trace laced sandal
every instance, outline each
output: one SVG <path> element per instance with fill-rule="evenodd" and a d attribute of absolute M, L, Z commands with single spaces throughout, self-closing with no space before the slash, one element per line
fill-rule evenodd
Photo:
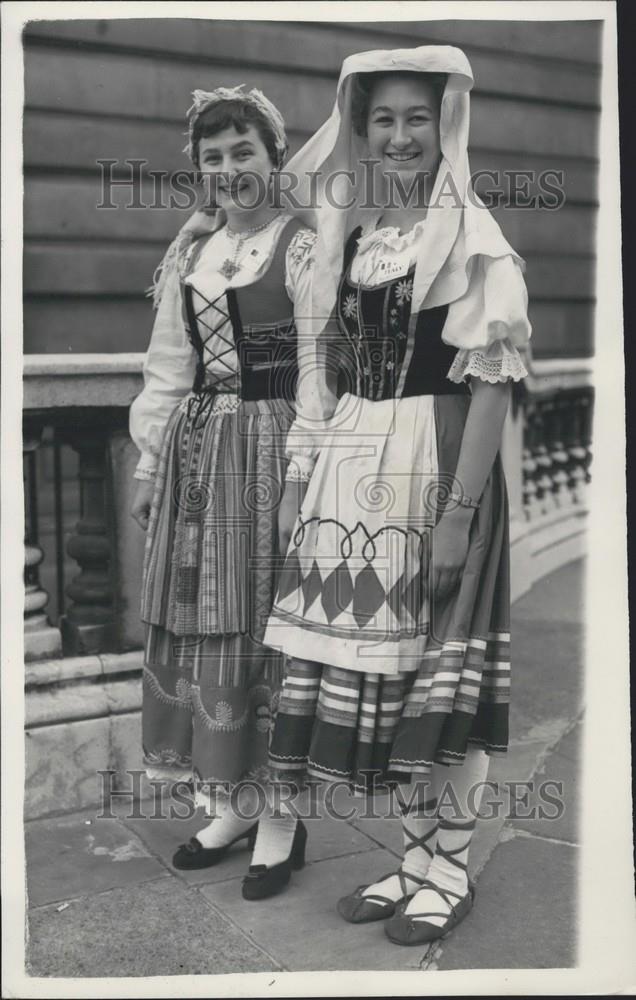
<path fill-rule="evenodd" d="M 374 893 L 364 896 L 363 892 L 376 882 L 360 886 L 352 893 L 341 898 L 337 904 L 338 913 L 348 922 L 358 924 L 386 919 L 394 914 L 397 904 L 403 902 L 408 902 L 422 884 L 422 880 L 404 872 L 400 869 L 396 872 L 390 872 L 376 881 L 380 883 L 392 877 L 398 877 L 402 894 L 398 900 L 393 900 L 378 893 Z M 406 879 L 416 883 L 417 888 L 412 891 L 407 889 Z"/>
<path fill-rule="evenodd" d="M 364 895 L 365 890 L 377 882 L 360 886 L 352 893 L 340 899 L 337 905 L 338 913 L 348 922 L 357 924 L 382 920 L 393 916 L 398 903 L 410 900 L 417 890 L 409 891 L 406 882 L 407 878 L 419 888 L 424 880 L 410 873 L 406 874 L 401 866 L 397 872 L 391 872 L 377 880 L 378 884 L 394 876 L 398 877 L 402 894 L 397 901 L 378 893 Z M 411 841 L 404 847 L 404 858 L 411 849 L 422 848 L 433 860 L 434 852 L 428 842 L 436 833 L 436 825 L 430 831 L 418 837 L 404 826 L 404 832 Z M 403 814 L 416 813 L 420 807 L 416 805 L 409 808 L 400 809 Z"/>
<path fill-rule="evenodd" d="M 408 901 L 401 902 L 394 914 L 385 926 L 385 933 L 392 942 L 401 945 L 417 945 L 426 944 L 444 938 L 465 918 L 472 908 L 475 896 L 475 887 L 469 878 L 467 892 L 463 895 L 451 890 L 441 888 L 429 879 L 424 879 L 421 888 L 431 890 L 437 894 L 447 906 L 447 910 L 422 913 L 405 914 Z M 466 852 L 466 844 L 453 849 L 445 849 L 438 843 L 437 854 L 467 875 L 467 865 L 459 860 L 456 855 Z M 473 831 L 477 822 L 473 820 L 465 824 L 449 823 L 440 822 L 440 826 L 454 829 L 461 828 Z M 442 917 L 445 922 L 439 926 L 430 922 L 431 917 Z"/>
<path fill-rule="evenodd" d="M 394 943 L 401 945 L 420 945 L 446 938 L 455 927 L 465 918 L 472 908 L 475 895 L 474 885 L 470 884 L 467 894 L 462 896 L 450 890 L 444 890 L 426 879 L 421 887 L 435 891 L 446 904 L 449 909 L 442 911 L 433 911 L 421 914 L 406 914 L 405 911 L 408 901 L 401 902 L 385 926 L 386 936 Z M 432 917 L 444 917 L 445 923 L 439 926 L 428 921 Z"/>

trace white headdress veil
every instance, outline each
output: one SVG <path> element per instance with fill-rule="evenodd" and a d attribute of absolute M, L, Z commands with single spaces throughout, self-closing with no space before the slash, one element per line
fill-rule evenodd
<path fill-rule="evenodd" d="M 512 343 L 524 344 L 531 331 L 526 317 L 527 297 L 519 268 L 524 264 L 503 236 L 498 224 L 473 191 L 468 156 L 469 92 L 473 84 L 472 68 L 462 50 L 449 46 L 423 46 L 409 49 L 381 50 L 357 53 L 344 60 L 337 88 L 336 101 L 330 118 L 289 162 L 286 169 L 298 177 L 299 185 L 294 192 L 301 205 L 310 203 L 311 175 L 319 171 L 322 176 L 313 180 L 316 210 L 298 212 L 317 230 L 313 286 L 314 318 L 327 318 L 335 302 L 346 237 L 365 218 L 365 161 L 369 155 L 366 139 L 356 134 L 352 118 L 353 77 L 358 73 L 402 71 L 447 74 L 447 80 L 441 103 L 440 118 L 441 160 L 418 247 L 411 310 L 411 324 L 415 324 L 419 310 L 453 302 L 444 331 L 444 340 L 459 347 L 483 346 L 503 333 L 498 324 L 504 323 Z M 497 306 L 483 306 L 487 287 L 498 289 Z M 514 300 L 505 301 L 507 283 Z M 337 206 L 348 202 L 354 202 L 348 210 Z"/>

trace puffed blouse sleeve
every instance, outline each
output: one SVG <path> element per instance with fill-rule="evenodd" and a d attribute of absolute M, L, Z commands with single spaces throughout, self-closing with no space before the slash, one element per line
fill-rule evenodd
<path fill-rule="evenodd" d="M 188 338 L 182 316 L 180 287 L 177 269 L 173 267 L 166 279 L 156 315 L 150 342 L 143 364 L 144 389 L 131 405 L 129 420 L 130 435 L 142 455 L 134 475 L 138 479 L 152 479 L 156 471 L 164 433 L 168 420 L 175 407 L 191 389 L 196 368 L 196 353 Z"/>
<path fill-rule="evenodd" d="M 336 406 L 336 374 L 329 360 L 328 346 L 332 333 L 332 325 L 328 324 L 318 337 L 315 333 L 315 324 L 312 319 L 312 267 L 316 235 L 313 231 L 303 228 L 298 231 L 291 241 L 286 254 L 286 290 L 293 302 L 297 338 L 298 380 L 296 398 L 296 417 L 289 430 L 286 445 L 286 455 L 289 460 L 286 480 L 309 481 L 320 448 L 323 436 Z"/>
<path fill-rule="evenodd" d="M 442 336 L 445 342 L 457 347 L 458 351 L 447 375 L 452 382 L 460 382 L 469 376 L 493 383 L 510 380 L 518 381 L 528 375 L 522 354 L 528 357 L 528 348 L 531 330 L 527 315 L 528 297 L 520 263 L 511 256 L 493 259 L 479 256 L 472 259 L 468 288 L 464 295 L 450 305 L 447 319 Z"/>

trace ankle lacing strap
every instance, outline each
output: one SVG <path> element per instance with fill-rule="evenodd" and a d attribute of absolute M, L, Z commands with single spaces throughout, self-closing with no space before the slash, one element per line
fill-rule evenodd
<path fill-rule="evenodd" d="M 465 873 L 468 869 L 467 862 L 460 861 L 456 856 L 465 852 L 469 846 L 471 838 L 469 837 L 468 842 L 452 849 L 446 849 L 438 842 L 436 848 L 436 854 Z M 460 822 L 444 820 L 440 820 L 439 827 L 440 830 L 460 830 L 473 831 L 476 825 L 476 819 L 470 821 Z"/>
<path fill-rule="evenodd" d="M 432 917 L 438 917 L 447 920 L 449 916 L 449 912 L 453 913 L 456 905 L 463 900 L 466 896 L 449 889 L 443 889 L 428 879 L 423 879 L 420 891 L 428 889 L 433 891 L 444 900 L 450 910 L 444 912 L 428 911 L 421 913 L 408 914 L 410 919 L 416 921 L 427 921 Z M 454 897 L 454 901 L 449 898 L 450 896 Z"/>

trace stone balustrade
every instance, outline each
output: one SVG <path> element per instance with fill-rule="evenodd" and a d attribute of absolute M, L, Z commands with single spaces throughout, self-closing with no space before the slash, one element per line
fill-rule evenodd
<path fill-rule="evenodd" d="M 137 619 L 143 534 L 128 515 L 137 453 L 127 434 L 128 408 L 142 386 L 141 370 L 142 354 L 120 355 L 26 355 L 24 366 L 23 438 L 27 536 L 26 543 L 25 658 L 31 660 L 63 655 L 76 656 L 122 651 L 141 646 L 141 625 Z M 38 543 L 37 497 L 40 490 L 52 490 L 56 521 L 64 514 L 59 467 L 55 469 L 54 483 L 37 482 L 37 448 L 46 432 L 57 449 L 68 448 L 75 452 L 79 493 L 79 517 L 62 553 L 61 531 L 56 532 L 54 551 L 43 553 Z M 40 585 L 38 569 L 44 559 L 58 562 L 58 609 L 63 611 L 53 623 L 46 617 L 48 595 Z"/>
<path fill-rule="evenodd" d="M 142 639 L 139 605 L 144 534 L 130 516 L 137 452 L 127 433 L 128 407 L 142 387 L 141 354 L 89 355 L 30 355 L 24 359 L 23 444 L 26 518 L 25 547 L 25 661 L 27 761 L 26 816 L 31 817 L 95 804 L 100 794 L 99 770 L 115 769 L 115 789 L 126 767 L 140 767 L 140 731 Z M 532 376 L 515 389 L 512 411 L 506 423 L 502 448 L 510 501 L 511 587 L 513 601 L 544 574 L 584 553 L 587 484 L 589 477 L 592 403 L 591 374 L 587 361 L 535 361 Z M 47 448 L 54 450 L 50 478 L 43 477 L 37 462 Z M 54 511 L 48 536 L 40 529 L 44 510 Z M 65 456 L 74 482 L 63 483 L 60 470 Z M 68 499 L 68 486 L 75 488 L 73 505 Z"/>

